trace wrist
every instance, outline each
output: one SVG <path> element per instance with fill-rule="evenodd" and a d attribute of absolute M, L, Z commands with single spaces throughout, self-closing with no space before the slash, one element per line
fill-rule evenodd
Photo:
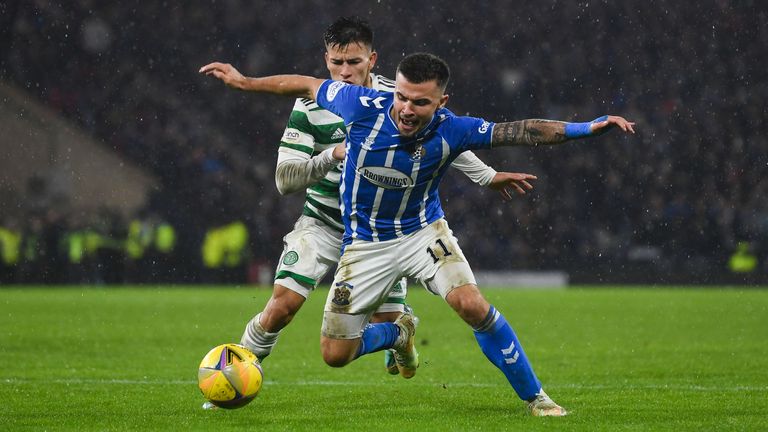
<path fill-rule="evenodd" d="M 489 187 L 493 186 L 493 182 L 498 172 L 494 169 L 490 167 L 485 172 L 480 180 L 479 184 L 484 187 Z"/>
<path fill-rule="evenodd" d="M 592 131 L 591 126 L 595 123 L 601 122 L 606 120 L 608 116 L 602 116 L 590 122 L 576 123 L 565 123 L 565 137 L 569 139 L 581 138 L 593 135 Z"/>
<path fill-rule="evenodd" d="M 321 159 L 322 163 L 327 166 L 331 166 L 336 164 L 340 161 L 335 158 L 333 153 L 334 151 L 334 146 L 323 151 L 318 155 Z"/>

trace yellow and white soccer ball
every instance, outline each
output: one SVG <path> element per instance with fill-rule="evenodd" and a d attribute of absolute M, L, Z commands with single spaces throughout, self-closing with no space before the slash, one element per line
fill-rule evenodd
<path fill-rule="evenodd" d="M 205 398 L 218 407 L 230 409 L 238 408 L 247 404 L 256 397 L 262 386 L 263 378 L 263 372 L 260 364 L 256 356 L 242 345 L 229 343 L 217 346 L 208 352 L 199 365 L 198 378 L 198 385 Z"/>

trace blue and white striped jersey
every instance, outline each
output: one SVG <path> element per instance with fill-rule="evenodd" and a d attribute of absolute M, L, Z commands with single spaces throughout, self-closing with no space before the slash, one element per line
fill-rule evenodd
<path fill-rule="evenodd" d="M 342 218 L 345 228 L 343 244 L 347 245 L 355 238 L 371 241 L 384 241 L 410 234 L 444 216 L 438 193 L 439 182 L 451 163 L 458 155 L 467 150 L 490 148 L 493 123 L 478 118 L 458 116 L 444 108 L 437 111 L 431 123 L 414 137 L 402 138 L 390 114 L 394 94 L 327 79 L 319 88 L 316 100 L 319 106 L 333 112 L 343 119 L 346 127 L 346 140 L 347 154 L 342 172 L 340 189 Z"/>

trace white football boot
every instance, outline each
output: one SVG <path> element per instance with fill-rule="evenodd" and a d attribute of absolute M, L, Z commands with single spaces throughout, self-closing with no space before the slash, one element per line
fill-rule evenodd
<path fill-rule="evenodd" d="M 399 316 L 395 323 L 400 328 L 400 334 L 397 339 L 394 346 L 395 351 L 394 356 L 396 364 L 400 373 L 404 378 L 408 379 L 414 376 L 419 365 L 419 356 L 414 341 L 417 321 L 413 314 L 407 312 Z"/>
<path fill-rule="evenodd" d="M 544 417 L 548 416 L 559 417 L 567 415 L 567 411 L 556 403 L 542 390 L 540 391 L 533 400 L 528 403 L 528 410 L 532 416 Z"/>

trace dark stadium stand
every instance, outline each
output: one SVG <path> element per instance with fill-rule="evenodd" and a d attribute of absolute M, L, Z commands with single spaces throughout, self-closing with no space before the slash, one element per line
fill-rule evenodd
<path fill-rule="evenodd" d="M 768 82 L 762 62 L 768 43 L 765 8 L 718 1 L 697 5 L 694 15 L 686 3 L 629 1 L 613 3 L 538 2 L 515 9 L 502 2 L 461 2 L 451 0 L 404 9 L 390 2 L 360 2 L 359 15 L 369 18 L 377 32 L 378 72 L 389 76 L 404 53 L 426 50 L 443 56 L 452 67 L 450 110 L 498 121 L 542 117 L 585 122 L 610 111 L 637 122 L 637 136 L 618 135 L 546 149 L 513 149 L 478 155 L 499 170 L 529 172 L 539 176 L 534 192 L 507 204 L 454 172 L 444 181 L 441 195 L 447 217 L 474 269 L 565 270 L 577 283 L 754 283 L 768 280 L 768 151 L 765 104 Z M 0 79 L 26 92 L 90 134 L 106 148 L 160 180 L 138 219 L 151 215 L 175 225 L 184 269 L 172 274 L 179 282 L 259 280 L 258 269 L 272 268 L 282 248 L 282 238 L 300 212 L 302 196 L 280 197 L 272 182 L 278 142 L 292 105 L 291 100 L 237 93 L 197 74 L 198 67 L 212 60 L 230 61 L 249 76 L 289 72 L 326 77 L 320 36 L 328 22 L 355 9 L 330 6 L 324 2 L 275 2 L 265 11 L 261 2 L 226 1 L 186 7 L 150 2 L 96 2 L 83 0 L 62 5 L 51 2 L 6 2 L 0 23 Z M 200 245 L 207 229 L 240 220 L 248 226 L 250 237 L 242 265 L 232 272 L 203 270 L 199 262 Z M 730 271 L 728 262 L 739 242 L 747 242 L 758 263 L 752 271 Z M 45 208 L 13 222 L 0 215 L 0 222 L 28 233 L 30 220 L 46 225 Z M 63 226 L 87 226 L 99 217 L 72 212 L 61 216 Z M 128 221 L 118 221 L 113 237 L 124 237 Z M 77 277 L 51 277 L 45 281 L 77 282 Z M 46 255 L 65 253 L 55 241 Z M 3 279 L 24 283 L 17 272 Z M 123 252 L 104 257 L 121 263 Z"/>

